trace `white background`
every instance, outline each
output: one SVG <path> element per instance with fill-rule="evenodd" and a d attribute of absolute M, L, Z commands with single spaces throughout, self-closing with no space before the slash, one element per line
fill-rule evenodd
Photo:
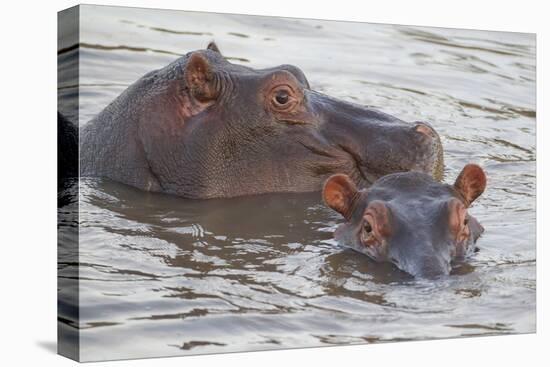
<path fill-rule="evenodd" d="M 57 11 L 76 4 L 72 1 L 29 2 L 9 0 L 2 2 L 0 13 L 0 95 L 0 229 L 0 282 L 0 366 L 27 365 L 73 365 L 77 364 L 55 354 L 56 326 L 56 34 Z M 550 364 L 548 313 L 547 265 L 548 225 L 548 195 L 544 191 L 548 186 L 548 144 L 548 131 L 544 123 L 548 110 L 548 81 L 550 10 L 544 9 L 546 1 L 515 1 L 425 0 L 331 1 L 323 5 L 320 1 L 274 0 L 266 2 L 238 0 L 181 1 L 94 1 L 105 4 L 298 17 L 496 30 L 537 32 L 537 239 L 537 334 L 359 346 L 304 349 L 285 351 L 245 353 L 99 363 L 98 366 L 259 366 L 345 366 L 419 365 L 426 366 L 537 366 Z"/>

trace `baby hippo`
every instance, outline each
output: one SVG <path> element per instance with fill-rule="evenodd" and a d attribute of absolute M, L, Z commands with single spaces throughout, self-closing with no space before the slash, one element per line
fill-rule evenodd
<path fill-rule="evenodd" d="M 414 276 L 429 278 L 450 274 L 451 261 L 462 259 L 473 251 L 475 242 L 484 230 L 477 220 L 468 213 L 468 208 L 485 190 L 486 176 L 482 168 L 474 164 L 468 164 L 463 169 L 453 185 L 439 183 L 427 174 L 413 171 L 386 175 L 379 179 L 368 189 L 358 191 L 354 183 L 347 175 L 341 174 L 333 175 L 325 182 L 322 195 L 326 204 L 344 217 L 346 221 L 336 229 L 334 236 L 339 243 L 362 253 L 379 262 L 392 262 L 400 269 Z"/>

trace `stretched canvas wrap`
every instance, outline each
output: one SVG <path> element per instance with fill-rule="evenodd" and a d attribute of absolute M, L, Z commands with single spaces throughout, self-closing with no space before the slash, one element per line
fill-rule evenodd
<path fill-rule="evenodd" d="M 535 332 L 536 254 L 535 224 L 536 38 L 533 34 L 119 7 L 82 5 L 58 13 L 58 353 L 80 361 L 90 361 L 421 340 Z"/>

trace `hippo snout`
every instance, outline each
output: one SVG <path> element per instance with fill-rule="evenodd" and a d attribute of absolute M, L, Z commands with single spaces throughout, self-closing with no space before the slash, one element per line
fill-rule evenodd
<path fill-rule="evenodd" d="M 425 173 L 431 176 L 438 181 L 442 179 L 444 167 L 442 146 L 440 136 L 432 126 L 424 122 L 418 122 L 404 126 L 399 124 L 384 126 L 375 136 L 375 140 L 369 141 L 364 144 L 364 161 L 363 170 L 370 184 L 388 174 L 401 172 L 414 171 Z"/>
<path fill-rule="evenodd" d="M 451 270 L 451 260 L 448 252 L 447 254 L 433 252 L 433 253 L 423 255 L 412 261 L 406 261 L 401 264 L 400 263 L 396 264 L 402 270 L 416 277 L 431 279 L 440 277 L 449 274 Z M 428 244 L 429 247 L 432 244 Z"/>
<path fill-rule="evenodd" d="M 410 170 L 413 170 L 427 173 L 431 175 L 437 180 L 441 180 L 443 175 L 443 149 L 439 135 L 431 125 L 425 122 L 416 122 L 412 130 L 416 136 L 418 146 L 417 153 L 416 162 Z"/>

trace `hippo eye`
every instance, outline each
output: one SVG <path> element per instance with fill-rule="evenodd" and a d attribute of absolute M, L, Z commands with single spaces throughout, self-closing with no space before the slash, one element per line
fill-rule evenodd
<path fill-rule="evenodd" d="M 271 92 L 271 104 L 274 109 L 280 112 L 286 112 L 292 110 L 296 106 L 298 101 L 293 90 L 288 86 L 279 86 Z"/>
<path fill-rule="evenodd" d="M 289 95 L 287 91 L 283 90 L 279 91 L 278 91 L 275 96 L 275 102 L 280 105 L 285 105 L 289 100 Z"/>

